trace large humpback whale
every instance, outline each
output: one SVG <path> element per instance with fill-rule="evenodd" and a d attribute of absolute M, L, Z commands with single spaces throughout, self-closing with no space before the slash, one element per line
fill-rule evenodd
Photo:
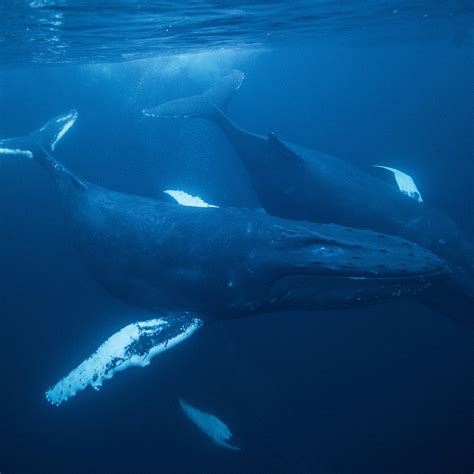
<path fill-rule="evenodd" d="M 209 207 L 186 207 L 175 203 L 117 192 L 86 182 L 50 156 L 57 143 L 76 120 L 78 114 L 73 111 L 54 119 L 28 136 L 0 141 L 0 154 L 30 158 L 41 164 L 55 180 L 72 234 L 82 259 L 98 282 L 114 296 L 131 305 L 152 312 L 156 317 L 148 321 L 131 324 L 112 336 L 98 351 L 48 392 L 48 399 L 57 405 L 88 385 L 98 386 L 115 372 L 131 365 L 146 365 L 153 356 L 182 341 L 206 322 L 218 319 L 244 317 L 256 314 L 288 310 L 319 310 L 377 303 L 424 289 L 445 276 L 447 268 L 441 259 L 417 245 L 389 235 L 333 225 L 291 221 L 246 209 Z"/>
<path fill-rule="evenodd" d="M 453 276 L 441 291 L 426 292 L 420 297 L 424 303 L 470 325 L 474 324 L 474 248 L 451 218 L 424 204 L 416 188 L 410 193 L 403 189 L 404 193 L 379 178 L 336 157 L 281 140 L 273 132 L 265 136 L 249 132 L 239 127 L 224 114 L 233 94 L 241 85 L 244 75 L 239 71 L 235 71 L 219 81 L 203 94 L 170 101 L 143 111 L 146 116 L 161 118 L 201 118 L 209 120 L 218 125 L 235 150 L 245 167 L 264 209 L 271 215 L 292 219 L 316 222 L 332 222 L 353 227 L 371 229 L 403 237 L 433 251 L 447 260 L 453 272 Z M 388 167 L 383 167 L 395 173 L 397 179 L 412 180 L 409 176 Z"/>

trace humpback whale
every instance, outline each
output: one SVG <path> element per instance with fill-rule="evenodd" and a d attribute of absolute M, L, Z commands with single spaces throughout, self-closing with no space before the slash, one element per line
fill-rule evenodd
<path fill-rule="evenodd" d="M 246 169 L 264 210 L 272 215 L 290 219 L 327 223 L 331 222 L 352 227 L 370 229 L 398 236 L 417 243 L 446 259 L 452 270 L 452 278 L 444 285 L 443 292 L 435 291 L 425 293 L 420 297 L 424 303 L 470 326 L 474 325 L 474 248 L 451 218 L 424 204 L 420 194 L 411 177 L 393 168 L 380 166 L 394 173 L 399 189 L 381 179 L 334 156 L 281 140 L 273 133 L 263 136 L 244 130 L 231 121 L 225 111 L 235 91 L 239 89 L 245 75 L 239 71 L 235 71 L 216 82 L 205 94 L 173 100 L 142 111 L 146 116 L 158 118 L 199 118 L 211 121 L 220 128 L 236 152 Z M 455 300 L 458 313 L 451 310 Z"/>
<path fill-rule="evenodd" d="M 77 112 L 73 111 L 50 121 L 38 130 L 24 137 L 0 140 L 0 156 L 22 157 L 36 161 L 52 176 L 58 189 L 68 225 L 82 260 L 94 278 L 112 295 L 124 302 L 153 314 L 153 319 L 129 325 L 116 333 L 88 359 L 46 394 L 50 403 L 59 404 L 89 385 L 96 388 L 116 372 L 131 366 L 146 366 L 152 357 L 183 341 L 204 324 L 217 319 L 236 318 L 285 310 L 321 310 L 379 303 L 403 295 L 413 294 L 445 278 L 448 272 L 443 260 L 418 245 L 390 235 L 334 225 L 292 221 L 247 209 L 183 206 L 174 202 L 121 193 L 88 182 L 67 169 L 51 155 L 58 142 L 78 118 Z"/>

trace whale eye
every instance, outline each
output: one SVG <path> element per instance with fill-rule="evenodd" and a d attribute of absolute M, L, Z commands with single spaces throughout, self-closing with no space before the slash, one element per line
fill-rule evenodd
<path fill-rule="evenodd" d="M 316 246 L 313 250 L 313 254 L 318 255 L 320 255 L 324 257 L 332 257 L 340 255 L 344 253 L 344 251 L 340 248 L 334 247 Z"/>

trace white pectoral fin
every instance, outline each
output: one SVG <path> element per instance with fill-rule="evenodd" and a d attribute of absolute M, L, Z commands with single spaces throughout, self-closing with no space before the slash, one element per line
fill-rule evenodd
<path fill-rule="evenodd" d="M 46 397 L 49 402 L 57 406 L 64 402 L 89 385 L 98 391 L 104 381 L 112 378 L 114 374 L 130 367 L 144 367 L 148 365 L 153 357 L 184 341 L 203 325 L 203 319 L 198 315 L 187 313 L 174 313 L 158 318 L 130 324 L 121 329 L 109 338 L 88 358 L 46 392 Z"/>
<path fill-rule="evenodd" d="M 194 196 L 185 192 L 181 190 L 165 190 L 164 193 L 170 196 L 179 204 L 185 206 L 196 207 L 213 208 L 217 208 L 220 206 L 213 205 L 206 202 L 198 196 Z"/>
<path fill-rule="evenodd" d="M 186 416 L 204 433 L 217 445 L 232 450 L 240 450 L 239 447 L 229 444 L 228 442 L 232 435 L 228 426 L 215 416 L 205 412 L 193 406 L 181 399 L 180 398 L 179 402 L 182 409 Z"/>
<path fill-rule="evenodd" d="M 394 168 L 389 167 L 380 165 L 372 165 L 375 167 L 384 169 L 390 171 L 394 176 L 398 187 L 401 192 L 421 203 L 423 202 L 422 196 L 417 187 L 412 177 L 405 173 L 401 171 Z"/>

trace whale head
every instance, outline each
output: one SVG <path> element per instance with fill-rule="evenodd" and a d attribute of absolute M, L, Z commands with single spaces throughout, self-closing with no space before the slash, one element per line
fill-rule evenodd
<path fill-rule="evenodd" d="M 273 276 L 267 291 L 266 304 L 268 310 L 307 310 L 340 308 L 379 303 L 401 296 L 413 294 L 428 288 L 445 279 L 449 273 L 444 261 L 432 253 L 413 243 L 397 237 L 365 230 L 361 230 L 333 225 L 323 225 L 304 223 L 298 226 L 278 226 L 276 236 L 271 237 L 269 249 L 272 256 L 266 263 L 266 274 Z"/>

